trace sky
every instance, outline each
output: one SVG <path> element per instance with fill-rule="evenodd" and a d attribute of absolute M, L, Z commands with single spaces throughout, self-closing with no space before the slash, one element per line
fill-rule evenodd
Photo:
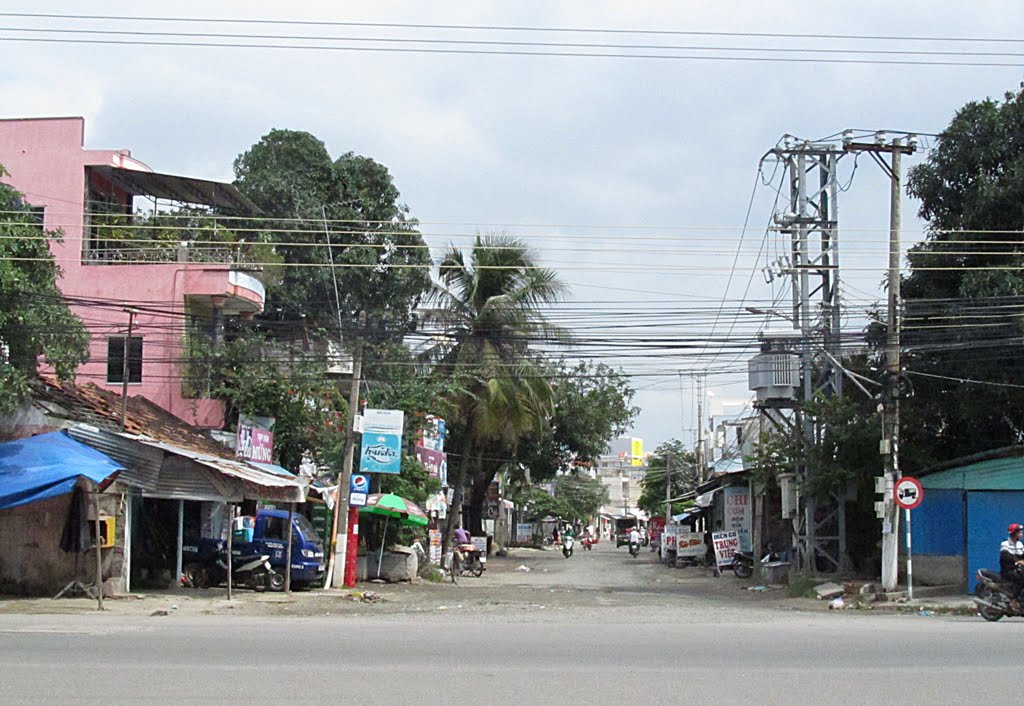
<path fill-rule="evenodd" d="M 430 246 L 468 245 L 474 232 L 508 231 L 526 238 L 571 289 L 550 318 L 576 331 L 584 355 L 629 372 L 641 412 L 632 431 L 650 450 L 668 438 L 693 439 L 696 406 L 693 373 L 708 370 L 709 410 L 738 411 L 746 398 L 746 352 L 712 345 L 681 352 L 648 339 L 699 340 L 712 336 L 748 345 L 766 320 L 745 310 L 785 307 L 785 288 L 765 282 L 761 269 L 779 253 L 778 235 L 767 231 L 782 174 L 758 160 L 786 134 L 817 140 L 848 128 L 901 130 L 926 135 L 940 132 L 963 104 L 1018 88 L 1024 69 L 1024 40 L 978 42 L 965 39 L 1013 39 L 1012 28 L 1024 26 L 1024 5 L 1014 2 L 933 3 L 704 2 L 345 2 L 106 2 L 83 11 L 81 3 L 9 0 L 0 14 L 0 118 L 84 115 L 88 149 L 126 148 L 157 171 L 231 181 L 233 160 L 273 128 L 308 131 L 323 140 L 334 158 L 350 150 L 386 165 Z M 857 331 L 885 276 L 889 180 L 869 159 L 841 160 L 840 233 L 847 330 Z M 913 199 L 904 199 L 904 239 L 907 247 L 924 232 Z M 870 64 L 877 60 L 1004 63 L 1009 66 Z M 257 44 L 294 44 L 296 35 L 315 36 L 310 49 L 253 47 Z M 141 39 L 150 42 L 193 42 L 192 46 L 110 44 Z M 184 22 L 184 18 L 263 21 L 242 23 Z M 278 36 L 176 37 L 166 33 Z M 601 53 L 609 56 L 550 56 L 537 53 Z M 70 17 L 89 13 L 141 21 Z M 10 13 L 43 13 L 62 17 L 24 17 Z M 946 41 L 919 42 L 911 37 L 946 37 Z M 504 54 L 452 53 L 483 49 Z M 948 53 L 870 54 L 879 51 Z M 206 41 L 240 46 L 196 46 Z M 801 48 L 834 53 L 794 53 Z"/>

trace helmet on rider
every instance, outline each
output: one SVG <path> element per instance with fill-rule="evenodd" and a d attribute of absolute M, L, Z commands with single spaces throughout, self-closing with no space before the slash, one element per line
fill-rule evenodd
<path fill-rule="evenodd" d="M 1008 528 L 1008 534 L 1013 534 L 1024 530 L 1024 525 L 1017 523 L 1011 523 Z"/>

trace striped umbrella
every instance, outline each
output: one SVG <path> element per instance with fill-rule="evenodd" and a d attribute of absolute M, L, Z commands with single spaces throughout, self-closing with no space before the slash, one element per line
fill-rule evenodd
<path fill-rule="evenodd" d="M 368 494 L 366 506 L 359 509 L 361 513 L 380 515 L 384 516 L 386 520 L 378 562 L 378 577 L 380 576 L 384 549 L 387 535 L 387 523 L 392 517 L 401 520 L 402 524 L 425 526 L 430 522 L 423 510 L 413 502 L 395 494 L 390 493 L 382 494 Z"/>

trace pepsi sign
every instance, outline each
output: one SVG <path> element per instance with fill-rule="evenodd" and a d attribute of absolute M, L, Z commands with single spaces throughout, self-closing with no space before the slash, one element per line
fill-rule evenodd
<path fill-rule="evenodd" d="M 368 476 L 361 474 L 353 474 L 350 479 L 349 498 L 349 506 L 360 507 L 367 505 L 367 497 L 369 493 L 369 480 Z"/>

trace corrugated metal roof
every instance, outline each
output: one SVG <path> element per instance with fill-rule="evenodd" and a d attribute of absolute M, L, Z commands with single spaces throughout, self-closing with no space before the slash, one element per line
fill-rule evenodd
<path fill-rule="evenodd" d="M 267 489 L 273 491 L 274 499 L 288 500 L 295 502 L 305 502 L 308 479 L 292 476 L 288 477 L 263 470 L 243 461 L 225 459 L 146 437 L 122 432 L 121 436 L 163 451 L 190 459 L 209 468 L 241 481 L 247 484 L 246 497 L 263 498 L 267 496 L 256 489 Z"/>
<path fill-rule="evenodd" d="M 1024 490 L 1024 457 L 994 459 L 948 469 L 927 475 L 919 479 L 925 489 L 1001 490 Z"/>
<path fill-rule="evenodd" d="M 125 469 L 118 478 L 118 482 L 147 491 L 156 489 L 164 456 L 160 450 L 137 444 L 114 433 L 84 424 L 76 424 L 68 429 L 69 436 L 106 454 L 123 465 Z"/>

